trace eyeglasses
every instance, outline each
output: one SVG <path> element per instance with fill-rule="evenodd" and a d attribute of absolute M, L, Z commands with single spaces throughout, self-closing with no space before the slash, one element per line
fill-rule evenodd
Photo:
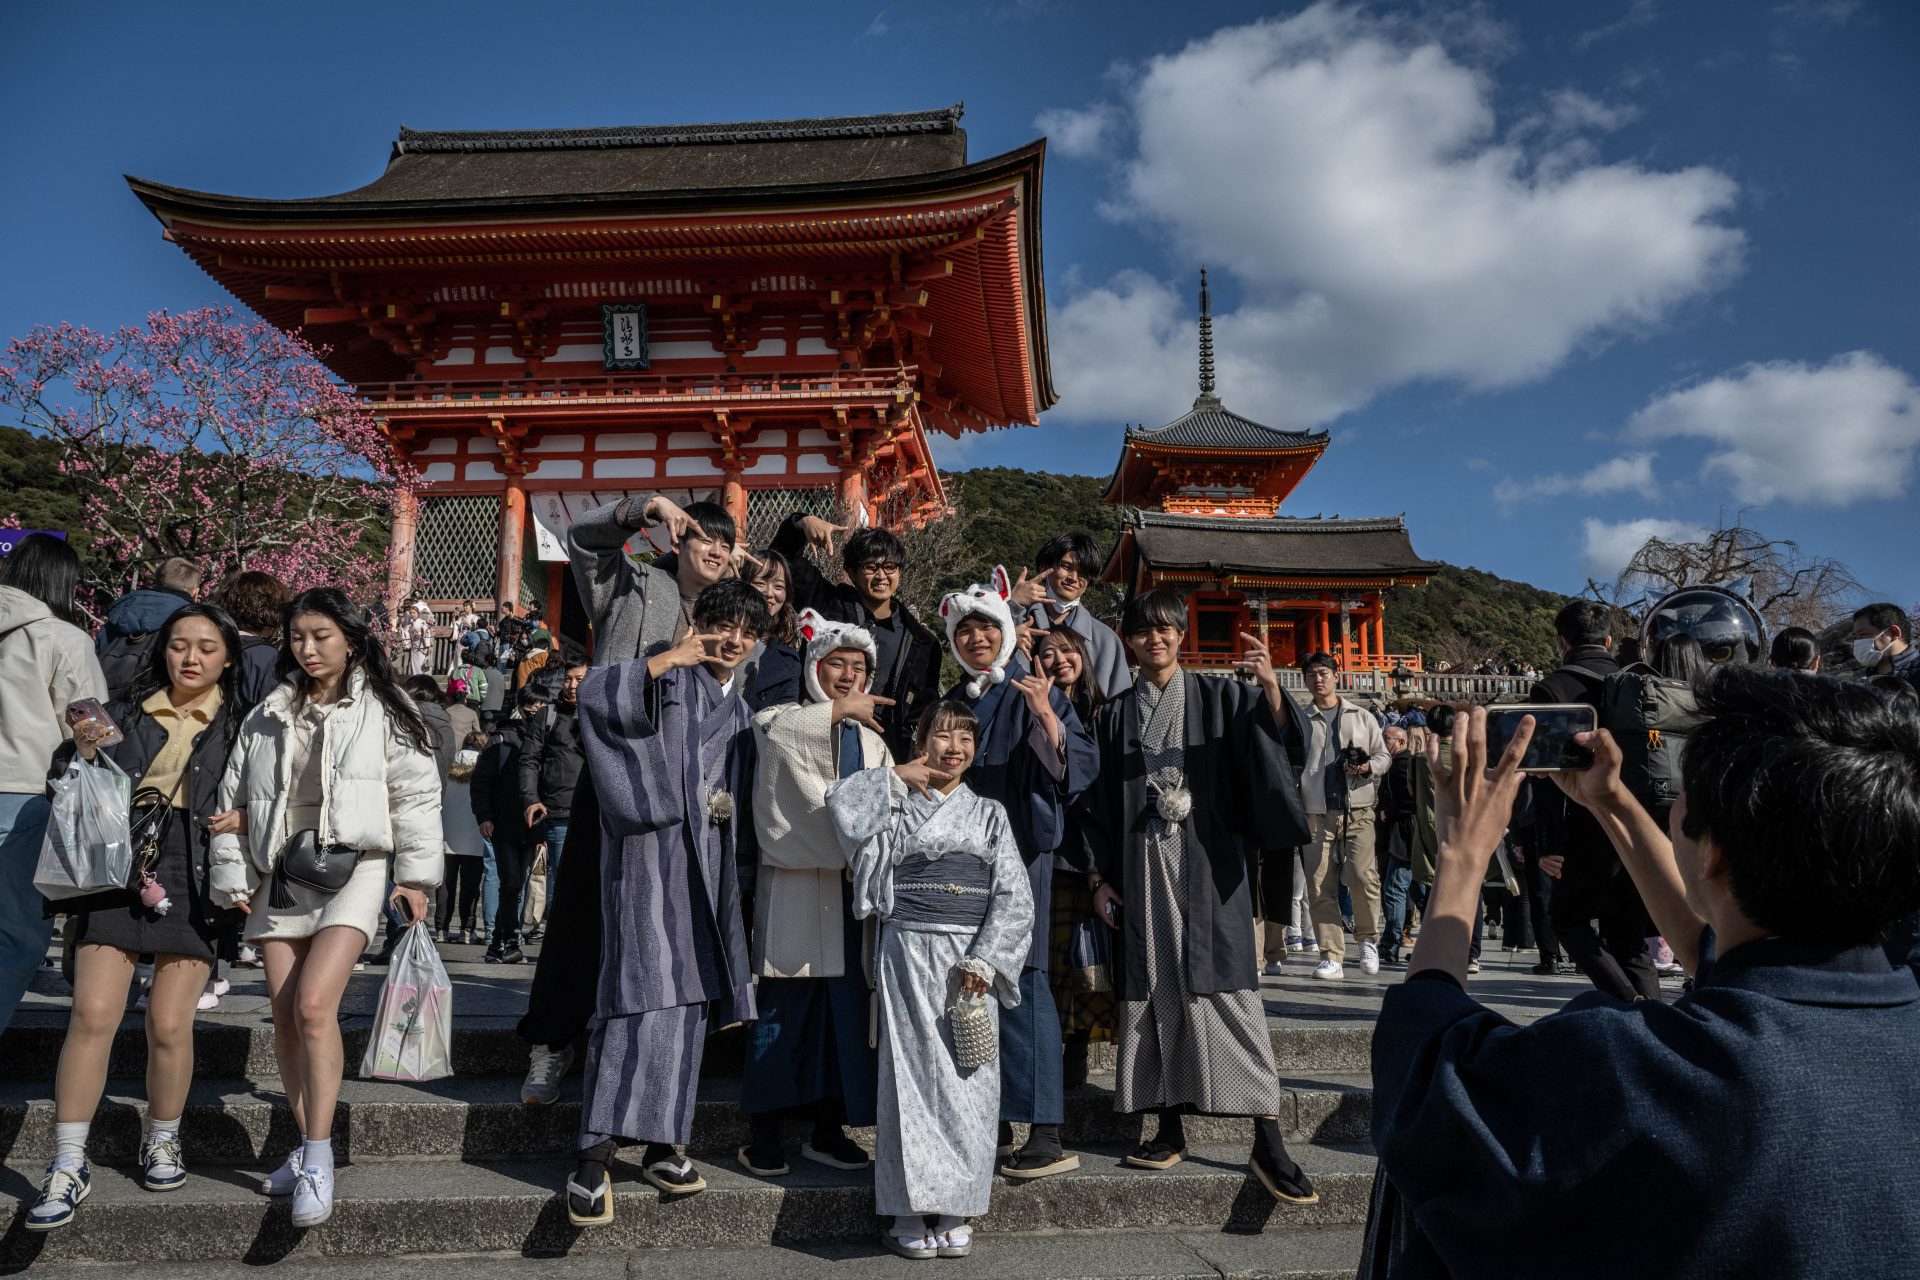
<path fill-rule="evenodd" d="M 873 561 L 859 567 L 862 573 L 873 574 L 898 575 L 902 569 L 901 563 L 891 561 Z"/>

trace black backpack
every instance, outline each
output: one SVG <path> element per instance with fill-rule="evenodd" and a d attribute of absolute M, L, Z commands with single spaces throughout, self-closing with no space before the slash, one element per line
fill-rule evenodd
<path fill-rule="evenodd" d="M 148 654 L 156 632 L 121 635 L 111 642 L 100 656 L 100 664 L 111 700 L 126 700 L 135 681 L 148 660 Z"/>
<path fill-rule="evenodd" d="M 1595 697 L 1599 725 L 1610 733 L 1622 751 L 1621 780 L 1656 820 L 1663 824 L 1681 789 L 1681 775 L 1687 736 L 1703 721 L 1692 686 L 1686 681 L 1663 677 L 1645 664 L 1634 663 L 1607 677 L 1573 665 L 1561 669 L 1578 677 Z"/>

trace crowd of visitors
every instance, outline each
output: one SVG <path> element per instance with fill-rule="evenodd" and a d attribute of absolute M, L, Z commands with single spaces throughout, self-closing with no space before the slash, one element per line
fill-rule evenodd
<path fill-rule="evenodd" d="M 707 1186 L 686 1152 L 707 1035 L 747 1022 L 742 1170 L 780 1179 L 800 1160 L 872 1173 L 884 1247 L 908 1259 L 965 1256 L 995 1179 L 1041 1180 L 1079 1167 L 1060 1131 L 1094 1039 L 1116 1042 L 1115 1109 L 1150 1119 L 1125 1164 L 1163 1172 L 1187 1158 L 1186 1116 L 1245 1117 L 1251 1175 L 1280 1203 L 1318 1198 L 1282 1139 L 1282 1094 L 1258 982 L 1299 958 L 1321 982 L 1405 965 L 1375 1038 L 1375 1139 L 1383 1161 L 1369 1237 L 1371 1273 L 1580 1237 L 1584 1198 L 1629 1195 L 1651 1165 L 1693 1171 L 1699 1202 L 1738 1205 L 1686 1240 L 1662 1217 L 1673 1250 L 1751 1250 L 1788 1190 L 1781 1111 L 1809 1107 L 1871 1151 L 1873 1117 L 1917 1101 L 1893 1054 L 1919 1030 L 1920 996 L 1907 965 L 1920 903 L 1920 657 L 1903 611 L 1876 603 L 1853 617 L 1853 680 L 1823 678 L 1817 637 L 1792 627 L 1767 640 L 1750 607 L 1714 587 L 1655 608 L 1624 665 L 1608 608 L 1574 601 L 1553 620 L 1561 662 L 1544 676 L 1515 665 L 1531 703 L 1591 706 L 1590 770 L 1521 775 L 1527 720 L 1502 760 L 1487 758 L 1485 713 L 1402 698 L 1382 707 L 1345 691 L 1337 658 L 1307 654 L 1297 694 L 1284 687 L 1261 638 L 1244 634 L 1233 674 L 1185 670 L 1186 603 L 1163 589 L 1134 595 L 1111 627 L 1084 599 L 1100 549 L 1082 533 L 1052 537 L 1023 569 L 947 594 L 925 620 L 906 604 L 907 550 L 893 532 L 796 515 L 755 549 L 720 505 L 616 501 L 573 524 L 568 549 L 586 624 L 575 636 L 511 601 L 471 601 L 442 629 L 421 601 L 385 635 L 338 589 L 289 590 L 257 571 L 210 586 L 183 560 L 115 603 L 95 636 L 77 626 L 78 559 L 62 540 L 30 536 L 0 566 L 0 1026 L 10 1019 L 64 917 L 75 999 L 55 1085 L 55 1148 L 27 1230 L 64 1227 L 90 1192 L 87 1137 L 129 992 L 143 985 L 149 1054 L 142 1184 L 165 1191 L 187 1177 L 180 1135 L 196 1010 L 218 1000 L 226 963 L 264 966 L 279 1070 L 301 1141 L 259 1189 L 292 1198 L 296 1226 L 324 1223 L 334 1207 L 332 1124 L 344 1069 L 337 1012 L 350 976 L 416 921 L 498 965 L 536 962 L 519 1031 L 531 1049 L 522 1102 L 551 1105 L 578 1061 L 584 1099 L 566 1212 L 582 1228 L 613 1221 L 615 1151 L 637 1145 L 642 1176 L 668 1198 Z M 129 774 L 140 864 L 128 888 L 47 905 L 32 886 L 55 778 L 107 766 Z M 1490 941 L 1592 982 L 1584 1014 L 1515 1029 L 1464 993 Z M 1783 1251 L 1824 1248 L 1862 1212 L 1842 1195 L 1819 1194 L 1824 1225 L 1779 1238 Z M 69 705 L 98 698 L 122 736 L 106 745 L 70 728 Z M 1816 1066 L 1842 1087 L 1815 1100 L 1797 1075 Z M 625 546 L 653 528 L 673 550 L 645 559 Z M 1688 977 L 1688 995 L 1661 997 L 1662 970 Z M 1902 1208 L 1892 1229 L 1920 1241 L 1920 1217 Z M 1705 1136 L 1705 1107 L 1743 1118 Z"/>

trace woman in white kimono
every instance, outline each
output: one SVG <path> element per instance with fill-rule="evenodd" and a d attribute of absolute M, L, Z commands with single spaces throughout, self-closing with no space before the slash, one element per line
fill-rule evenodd
<path fill-rule="evenodd" d="M 1001 1073 L 994 1061 L 960 1072 L 947 1012 L 959 994 L 996 996 L 985 1005 L 998 1030 L 998 1005 L 1018 1005 L 1021 970 L 1031 945 L 1033 906 L 1028 877 L 1003 806 L 974 794 L 961 780 L 977 752 L 978 722 L 965 706 L 947 701 L 928 710 L 916 733 L 917 760 L 891 768 L 865 770 L 839 782 L 827 793 L 828 808 L 850 855 L 855 916 L 879 918 L 875 981 L 880 1028 L 875 1174 L 876 1210 L 893 1218 L 881 1239 L 895 1254 L 914 1259 L 966 1256 L 972 1243 L 967 1219 L 987 1212 L 995 1163 Z"/>

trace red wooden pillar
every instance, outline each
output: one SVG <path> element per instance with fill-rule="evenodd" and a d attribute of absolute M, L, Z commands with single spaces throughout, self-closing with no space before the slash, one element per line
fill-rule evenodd
<path fill-rule="evenodd" d="M 390 618 L 398 620 L 412 590 L 418 510 L 418 498 L 412 489 L 402 489 L 396 495 L 392 512 L 393 523 L 388 560 L 387 601 Z"/>
<path fill-rule="evenodd" d="M 1317 637 L 1316 650 L 1331 653 L 1333 647 L 1331 637 L 1329 620 L 1327 611 L 1323 608 L 1318 612 L 1316 625 Z"/>
<path fill-rule="evenodd" d="M 860 468 L 850 464 L 841 466 L 838 489 L 839 507 L 843 518 L 853 523 L 858 523 L 859 518 L 856 512 L 867 510 L 868 500 L 865 472 Z"/>
<path fill-rule="evenodd" d="M 509 475 L 502 490 L 496 592 L 497 601 L 519 603 L 522 557 L 527 511 L 527 499 L 521 476 Z"/>
<path fill-rule="evenodd" d="M 1376 656 L 1384 661 L 1386 650 L 1384 638 L 1384 603 L 1382 598 L 1376 595 L 1373 601 L 1373 619 L 1374 651 Z"/>
<path fill-rule="evenodd" d="M 741 477 L 742 473 L 737 467 L 723 472 L 722 504 L 733 518 L 739 537 L 744 540 L 747 535 L 747 521 L 748 517 L 747 496 Z"/>

